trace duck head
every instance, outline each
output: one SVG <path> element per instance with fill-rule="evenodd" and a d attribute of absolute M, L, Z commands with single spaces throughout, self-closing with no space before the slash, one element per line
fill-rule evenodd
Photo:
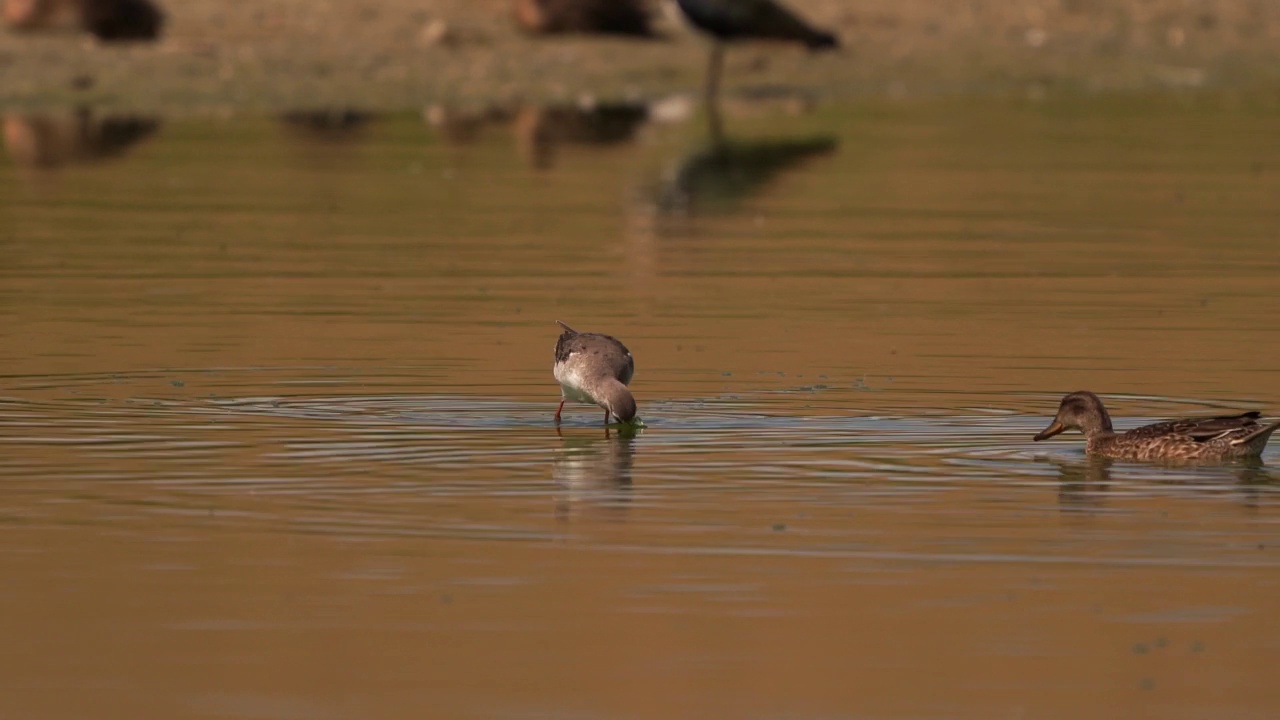
<path fill-rule="evenodd" d="M 1044 440 L 1071 429 L 1078 429 L 1088 437 L 1099 433 L 1112 431 L 1112 423 L 1099 397 L 1090 391 L 1078 391 L 1065 396 L 1061 402 L 1055 419 L 1047 428 L 1033 437 L 1035 441 Z"/>

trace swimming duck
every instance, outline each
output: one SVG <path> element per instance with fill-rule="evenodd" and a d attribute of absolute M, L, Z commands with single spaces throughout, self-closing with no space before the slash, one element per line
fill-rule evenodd
<path fill-rule="evenodd" d="M 630 422 L 636 415 L 637 409 L 635 401 L 627 386 L 634 373 L 634 360 L 631 353 L 620 341 L 609 335 L 578 332 L 563 322 L 557 321 L 564 331 L 558 339 L 555 350 L 554 376 L 561 386 L 562 398 L 554 419 L 559 424 L 564 403 L 570 399 L 587 404 L 596 404 L 605 410 L 604 423 L 608 424 L 610 415 L 623 422 Z"/>
<path fill-rule="evenodd" d="M 1078 391 L 1064 397 L 1053 423 L 1034 437 L 1035 441 L 1045 440 L 1069 429 L 1078 429 L 1086 436 L 1086 453 L 1118 459 L 1147 460 L 1223 460 L 1258 456 L 1262 452 L 1271 434 L 1280 427 L 1280 422 L 1259 424 L 1260 412 L 1247 412 L 1240 415 L 1172 420 L 1140 427 L 1123 433 L 1114 432 L 1110 418 L 1099 397 L 1092 392 Z"/>

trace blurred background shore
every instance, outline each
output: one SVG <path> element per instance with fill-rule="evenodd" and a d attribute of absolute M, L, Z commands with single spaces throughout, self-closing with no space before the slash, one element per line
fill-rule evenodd
<path fill-rule="evenodd" d="M 510 0 L 387 0 L 360 2 L 317 0 L 264 0 L 252 3 L 186 0 L 161 5 L 167 17 L 163 34 L 157 42 L 110 44 L 70 31 L 37 33 L 0 30 L 0 105 L 17 109 L 85 102 L 100 107 L 171 112 L 274 111 L 304 107 L 354 106 L 372 110 L 410 109 L 436 103 L 479 105 L 576 99 L 650 99 L 697 87 L 704 69 L 707 41 L 683 26 L 656 1 L 650 5 L 656 37 L 649 39 L 575 35 L 539 36 L 520 30 Z M 1203 91 L 1247 94 L 1252 99 L 1280 101 L 1280 4 L 1269 0 L 1124 0 L 1040 0 L 1032 3 L 995 0 L 859 0 L 793 0 L 790 5 L 817 25 L 834 30 L 845 44 L 840 53 L 813 55 L 798 49 L 748 43 L 728 55 L 726 93 L 761 93 L 783 86 L 825 99 L 978 95 L 1028 96 Z"/>

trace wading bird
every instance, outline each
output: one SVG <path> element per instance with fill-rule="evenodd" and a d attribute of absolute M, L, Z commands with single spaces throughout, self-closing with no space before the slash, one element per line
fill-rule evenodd
<path fill-rule="evenodd" d="M 635 417 L 637 410 L 635 401 L 627 386 L 634 373 L 634 360 L 629 350 L 618 340 L 608 335 L 578 332 L 563 322 L 557 321 L 564 331 L 558 339 L 555 350 L 554 376 L 561 386 L 562 398 L 554 419 L 558 425 L 566 399 L 599 406 L 605 410 L 605 424 L 612 416 L 623 422 L 629 422 Z"/>
<path fill-rule="evenodd" d="M 676 0 L 679 9 L 694 26 L 714 39 L 707 70 L 705 93 L 708 105 L 712 105 L 718 92 L 725 43 L 743 40 L 766 40 L 801 43 L 811 50 L 822 50 L 840 47 L 838 39 L 833 33 L 815 28 L 775 0 Z"/>

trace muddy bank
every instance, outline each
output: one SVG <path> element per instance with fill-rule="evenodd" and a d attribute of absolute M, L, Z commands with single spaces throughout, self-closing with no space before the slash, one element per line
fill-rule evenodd
<path fill-rule="evenodd" d="M 76 32 L 24 33 L 0 30 L 0 105 L 11 108 L 82 103 L 121 108 L 175 111 L 274 111 L 303 107 L 341 106 L 381 110 L 415 109 L 435 104 L 475 104 L 561 100 L 587 95 L 602 98 L 653 98 L 699 87 L 707 45 L 667 13 L 656 10 L 658 39 L 531 37 L 515 28 L 508 0 L 342 2 L 322 0 L 262 0 L 251 5 L 207 0 L 167 2 L 165 35 L 156 43 L 106 45 Z M 1007 95 L 1204 90 L 1239 91 L 1276 100 L 1280 86 L 1280 4 L 1265 0 L 1188 3 L 1178 0 L 1048 0 L 1010 3 L 997 0 L 892 1 L 793 0 L 792 5 L 815 23 L 838 32 L 846 47 L 838 54 L 812 55 L 796 48 L 745 45 L 729 53 L 724 88 L 730 96 L 782 91 L 822 99 L 886 96 L 923 97 L 952 94 Z"/>

